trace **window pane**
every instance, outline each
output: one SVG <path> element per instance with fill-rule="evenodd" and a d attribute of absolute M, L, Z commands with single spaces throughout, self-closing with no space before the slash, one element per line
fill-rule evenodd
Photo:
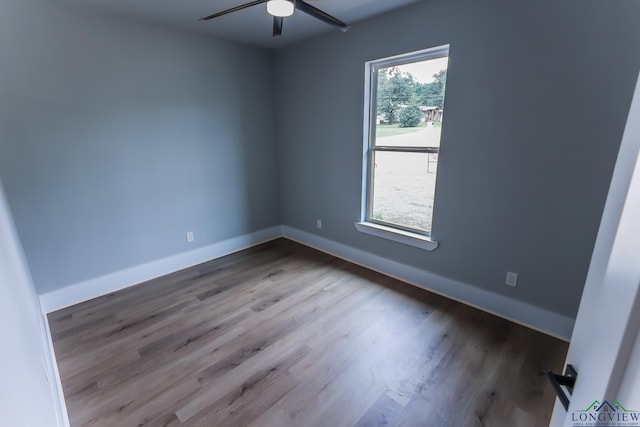
<path fill-rule="evenodd" d="M 387 126 L 385 130 L 382 124 L 383 129 L 382 134 L 376 136 L 376 146 L 385 146 L 396 147 L 400 146 L 409 147 L 440 147 L 441 131 L 441 122 L 434 123 L 430 123 L 422 124 L 418 127 L 414 128 L 405 128 L 407 129 L 396 128 L 397 131 L 410 130 L 410 132 L 400 133 L 390 132 L 391 127 Z"/>
<path fill-rule="evenodd" d="M 440 143 L 440 132 L 444 110 L 444 103 L 448 63 L 448 56 L 422 60 L 406 64 L 377 69 L 377 85 L 375 107 L 376 113 L 375 122 L 376 128 L 374 145 L 401 146 L 419 146 L 438 147 Z"/>
<path fill-rule="evenodd" d="M 378 222 L 400 230 L 412 231 L 430 236 L 432 231 L 432 219 L 441 134 L 444 113 L 449 54 L 447 45 L 368 62 L 366 88 L 371 92 L 367 100 L 366 111 L 369 127 L 368 137 L 365 141 L 368 165 L 364 169 L 369 175 L 363 190 L 368 192 L 363 197 L 366 202 L 364 220 Z M 394 147 L 404 147 L 394 152 Z"/>
<path fill-rule="evenodd" d="M 379 152 L 374 153 L 372 192 L 372 204 L 371 219 L 421 231 L 430 234 L 435 190 L 438 154 L 430 153 Z"/>

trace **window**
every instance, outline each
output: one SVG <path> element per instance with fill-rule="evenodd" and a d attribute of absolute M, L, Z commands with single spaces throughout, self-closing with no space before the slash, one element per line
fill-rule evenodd
<path fill-rule="evenodd" d="M 427 249 L 435 249 L 437 245 L 432 239 L 432 220 L 440 146 L 440 138 L 443 122 L 449 46 L 435 48 L 366 63 L 365 142 L 362 221 L 356 224 L 358 230 Z"/>

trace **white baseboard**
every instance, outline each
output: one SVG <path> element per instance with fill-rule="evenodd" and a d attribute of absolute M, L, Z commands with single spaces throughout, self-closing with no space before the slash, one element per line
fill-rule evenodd
<path fill-rule="evenodd" d="M 291 227 L 283 226 L 282 233 L 284 237 L 331 254 L 354 263 L 435 293 L 471 306 L 563 340 L 569 341 L 572 332 L 575 319 L 511 298 L 488 291 L 481 288 L 448 278 L 411 266 L 394 261 Z"/>
<path fill-rule="evenodd" d="M 43 337 L 44 343 L 46 361 L 47 365 L 46 367 L 47 375 L 50 385 L 55 408 L 57 425 L 59 427 L 70 427 L 69 419 L 61 381 L 51 333 L 47 315 L 43 313 L 42 318 Z"/>
<path fill-rule="evenodd" d="M 122 270 L 40 295 L 40 304 L 45 314 L 156 278 L 195 265 L 280 237 L 284 237 L 328 253 L 446 297 L 496 315 L 566 341 L 570 339 L 575 319 L 496 293 L 404 264 L 288 226 L 278 226 L 227 240 L 191 251 Z"/>
<path fill-rule="evenodd" d="M 40 304 L 44 314 L 48 313 L 104 295 L 186 268 L 221 257 L 282 236 L 281 226 L 277 226 L 249 234 L 233 238 L 194 250 L 111 273 L 40 295 Z"/>

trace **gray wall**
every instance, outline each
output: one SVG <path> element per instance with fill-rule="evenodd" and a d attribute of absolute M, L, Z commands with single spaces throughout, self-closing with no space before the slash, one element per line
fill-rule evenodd
<path fill-rule="evenodd" d="M 624 0 L 614 2 L 550 0 L 530 2 L 455 0 L 428 0 L 357 25 L 348 34 L 332 33 L 277 52 L 280 173 L 284 224 L 395 260 L 496 292 L 566 315 L 575 316 L 640 63 L 640 25 L 640 1 Z M 427 252 L 358 233 L 353 226 L 360 212 L 364 61 L 446 44 L 451 44 L 446 107 L 434 218 L 434 236 L 441 244 L 435 252 Z M 518 289 L 504 286 L 505 270 L 520 272 Z M 316 217 L 325 220 L 322 232 L 315 229 Z"/>
<path fill-rule="evenodd" d="M 0 23 L 0 172 L 39 294 L 131 266 L 158 259 L 280 223 L 275 164 L 272 94 L 273 54 L 269 51 L 198 36 L 186 35 L 138 23 L 108 17 L 50 2 L 4 0 Z M 196 244 L 186 245 L 185 232 L 195 231 Z"/>
<path fill-rule="evenodd" d="M 576 312 L 640 60 L 638 48 L 640 5 L 636 0 L 609 1 L 604 8 L 600 0 L 530 2 L 451 0 L 425 1 L 354 26 L 348 34 L 334 32 L 275 52 L 269 51 L 112 18 L 56 3 L 6 0 L 0 18 L 0 171 L 38 291 L 43 293 L 104 274 L 282 223 L 564 314 Z M 426 252 L 358 233 L 352 225 L 359 217 L 360 199 L 364 61 L 451 43 L 445 125 L 433 233 L 442 246 L 434 252 Z M 520 272 L 519 288 L 511 289 L 503 285 L 505 270 Z M 197 243 L 186 245 L 184 232 L 195 231 Z M 315 218 L 324 219 L 324 230 L 315 230 Z M 277 94 L 271 81 L 277 72 Z"/>

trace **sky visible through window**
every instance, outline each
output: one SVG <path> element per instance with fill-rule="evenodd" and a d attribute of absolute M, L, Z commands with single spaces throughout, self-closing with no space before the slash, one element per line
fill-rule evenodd
<path fill-rule="evenodd" d="M 433 75 L 437 75 L 439 71 L 448 69 L 448 57 L 441 58 L 433 59 L 399 66 L 400 70 L 411 74 L 419 83 L 431 83 L 435 80 Z"/>

